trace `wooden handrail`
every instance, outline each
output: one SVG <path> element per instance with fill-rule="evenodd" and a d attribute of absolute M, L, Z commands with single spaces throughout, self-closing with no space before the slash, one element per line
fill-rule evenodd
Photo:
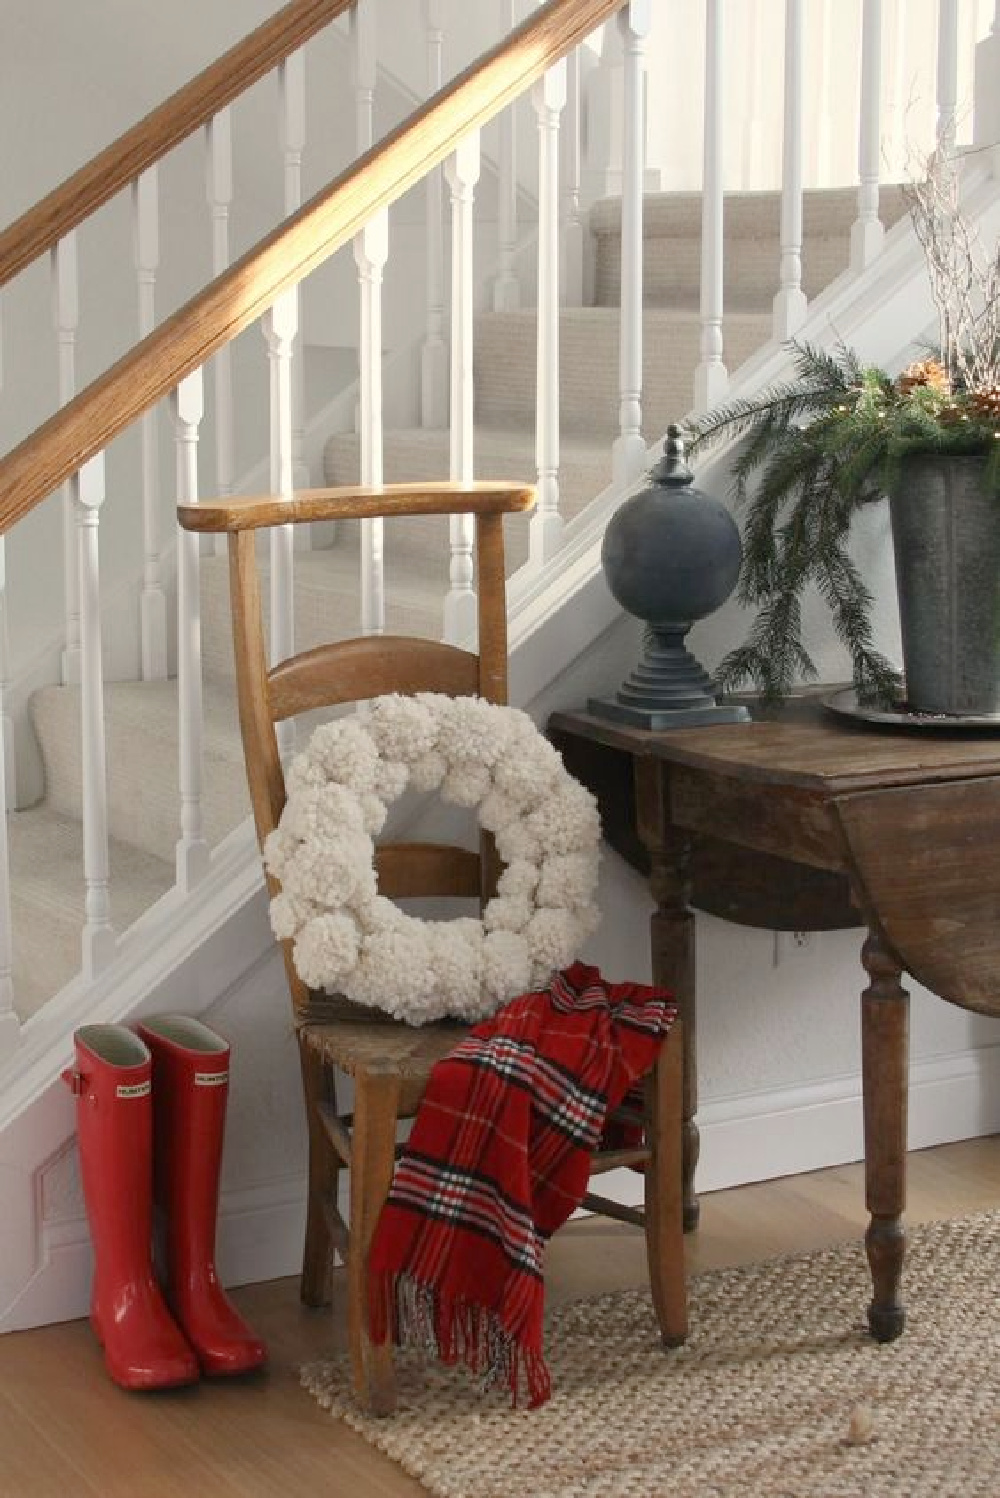
<path fill-rule="evenodd" d="M 549 0 L 512 34 L 461 74 L 231 267 L 194 297 L 0 461 L 0 535 L 7 530 L 223 345 L 260 317 L 281 292 L 298 282 L 359 231 L 376 211 L 398 198 L 455 148 L 462 138 L 506 107 L 549 68 L 621 7 L 625 0 Z"/>
<path fill-rule="evenodd" d="M 177 517 L 183 529 L 196 532 L 217 533 L 257 529 L 285 523 L 313 523 L 344 519 L 452 514 L 501 514 L 531 510 L 535 501 L 535 487 L 510 481 L 479 480 L 467 483 L 452 481 L 422 481 L 375 486 L 345 486 L 297 491 L 289 501 L 272 495 L 227 497 L 178 506 Z"/>
<path fill-rule="evenodd" d="M 355 0 L 294 0 L 230 49 L 0 233 L 0 288 L 184 139 L 213 118 L 221 110 L 352 5 Z"/>

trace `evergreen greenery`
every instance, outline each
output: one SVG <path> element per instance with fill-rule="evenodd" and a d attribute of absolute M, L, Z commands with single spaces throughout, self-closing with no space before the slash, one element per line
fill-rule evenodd
<path fill-rule="evenodd" d="M 830 610 L 836 632 L 850 655 L 855 688 L 861 701 L 887 701 L 900 685 L 892 665 L 874 649 L 870 616 L 872 598 L 849 555 L 846 543 L 855 511 L 881 499 L 898 478 L 901 462 L 912 453 L 988 455 L 985 483 L 1000 497 L 1000 390 L 992 387 L 972 391 L 956 388 L 947 370 L 933 358 L 911 365 L 895 380 L 879 368 L 863 366 L 854 352 L 842 345 L 829 352 L 807 343 L 791 343 L 797 378 L 710 411 L 689 426 L 691 454 L 724 440 L 740 438 L 732 470 L 734 499 L 743 513 L 743 559 L 737 597 L 757 612 L 747 640 L 724 658 L 715 677 L 721 691 L 750 681 L 770 701 L 787 696 L 797 680 L 818 674 L 801 638 L 801 597 L 808 584 L 815 584 Z"/>

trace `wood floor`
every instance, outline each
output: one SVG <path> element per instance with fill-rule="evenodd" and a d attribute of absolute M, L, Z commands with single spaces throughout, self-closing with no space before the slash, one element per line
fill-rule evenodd
<path fill-rule="evenodd" d="M 298 1304 L 296 1281 L 284 1280 L 239 1290 L 233 1297 L 271 1346 L 270 1371 L 243 1381 L 207 1383 L 177 1392 L 128 1396 L 109 1383 L 87 1324 L 78 1322 L 0 1338 L 0 1498 L 276 1498 L 329 1494 L 355 1498 L 416 1498 L 425 1490 L 317 1406 L 297 1385 L 296 1366 L 331 1349 L 338 1330 L 338 1313 L 305 1312 Z M 687 1240 L 690 1271 L 808 1249 L 860 1236 L 865 1226 L 862 1167 L 858 1164 L 704 1196 L 701 1228 Z M 1000 1205 L 1000 1136 L 914 1153 L 909 1157 L 909 1223 L 951 1216 Z M 645 1280 L 643 1246 L 640 1232 L 592 1218 L 570 1224 L 552 1243 L 547 1275 L 549 1303 Z"/>

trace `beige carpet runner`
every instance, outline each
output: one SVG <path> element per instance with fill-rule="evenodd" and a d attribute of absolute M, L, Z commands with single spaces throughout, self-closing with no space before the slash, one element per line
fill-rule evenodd
<path fill-rule="evenodd" d="M 400 1360 L 400 1411 L 392 1420 L 368 1420 L 350 1403 L 343 1364 L 319 1363 L 303 1369 L 303 1382 L 318 1400 L 441 1498 L 928 1498 L 999 1498 L 1000 1485 L 1000 1221 L 1000 1212 L 912 1229 L 905 1278 L 909 1325 L 901 1340 L 883 1347 L 870 1342 L 863 1325 L 870 1284 L 861 1244 L 699 1276 L 691 1283 L 691 1336 L 685 1348 L 667 1353 L 659 1345 L 648 1294 L 635 1289 L 565 1306 L 553 1312 L 546 1331 L 554 1394 L 539 1411 L 513 1414 L 501 1395 L 480 1398 L 467 1374 Z"/>

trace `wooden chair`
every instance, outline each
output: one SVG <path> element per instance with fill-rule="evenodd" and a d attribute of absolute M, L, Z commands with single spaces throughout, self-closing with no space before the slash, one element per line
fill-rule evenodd
<path fill-rule="evenodd" d="M 258 836 L 261 844 L 278 822 L 285 800 L 285 784 L 274 725 L 301 712 L 375 697 L 385 692 L 441 691 L 504 703 L 508 694 L 503 514 L 532 507 L 534 490 L 504 482 L 472 485 L 432 484 L 300 492 L 291 502 L 266 498 L 240 498 L 179 508 L 180 524 L 189 530 L 227 532 L 238 698 L 246 767 Z M 456 1044 L 467 1027 L 447 1022 L 416 1028 L 307 989 L 298 976 L 286 941 L 283 953 L 298 1037 L 309 1132 L 309 1193 L 301 1297 L 311 1307 L 329 1304 L 334 1248 L 346 1259 L 349 1343 L 356 1394 L 364 1405 L 376 1413 L 391 1413 L 395 1402 L 391 1347 L 372 1345 L 367 1337 L 366 1260 L 375 1224 L 391 1183 L 398 1120 L 415 1114 L 433 1064 Z M 282 523 L 454 513 L 475 515 L 479 653 L 439 643 L 395 636 L 374 636 L 330 643 L 267 668 L 255 540 L 257 529 Z M 653 1298 L 664 1342 L 676 1345 L 686 1334 L 681 1207 L 681 1046 L 675 1029 L 645 1090 L 644 1147 L 595 1156 L 594 1172 L 629 1164 L 646 1165 L 645 1214 L 588 1196 L 586 1206 L 644 1225 Z M 379 889 L 390 898 L 433 896 L 491 897 L 498 871 L 492 839 L 484 835 L 480 853 L 436 844 L 381 845 L 376 860 Z M 337 1111 L 337 1073 L 354 1080 L 353 1114 Z M 345 1223 L 337 1206 L 340 1169 L 350 1172 L 350 1223 Z"/>

